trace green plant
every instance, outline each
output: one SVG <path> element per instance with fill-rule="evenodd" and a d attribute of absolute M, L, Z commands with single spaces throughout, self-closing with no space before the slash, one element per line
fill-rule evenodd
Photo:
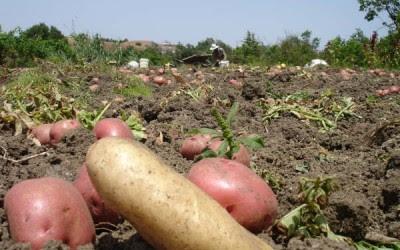
<path fill-rule="evenodd" d="M 130 128 L 135 138 L 139 140 L 148 138 L 147 137 L 146 130 L 142 123 L 142 122 L 139 117 L 136 113 L 127 113 L 121 110 L 120 117 Z"/>
<path fill-rule="evenodd" d="M 188 89 L 182 89 L 182 91 L 193 99 L 194 101 L 199 102 L 205 97 L 209 94 L 208 93 L 212 91 L 213 89 L 212 85 L 202 85 L 196 88 L 195 88 L 191 86 L 190 85 Z"/>
<path fill-rule="evenodd" d="M 379 243 L 375 244 L 375 245 L 365 241 L 361 241 L 354 244 L 357 250 L 400 250 L 400 241 L 388 243 Z"/>
<path fill-rule="evenodd" d="M 4 100 L 3 105 L 0 109 L 0 119 L 4 122 L 14 124 L 16 134 L 20 134 L 24 125 L 29 128 L 36 124 L 49 123 L 64 119 L 69 119 L 75 117 L 78 107 L 74 106 L 74 99 L 62 95 L 59 88 L 55 77 L 50 74 L 41 72 L 34 69 L 22 73 L 13 81 L 7 87 L 3 88 L 0 92 Z"/>
<path fill-rule="evenodd" d="M 148 97 L 146 96 L 151 96 L 153 90 L 150 86 L 145 84 L 139 77 L 134 76 L 122 79 L 126 81 L 127 86 L 120 88 L 114 88 L 113 92 L 122 95 L 126 97 L 132 97 L 143 96 Z"/>
<path fill-rule="evenodd" d="M 276 223 L 276 227 L 280 233 L 282 233 L 289 238 L 297 236 L 303 238 L 323 236 L 327 237 L 333 240 L 351 242 L 350 239 L 333 233 L 329 226 L 326 218 L 321 209 L 328 205 L 329 196 L 337 187 L 332 178 L 328 177 L 322 178 L 319 177 L 315 179 L 301 178 L 299 186 L 300 191 L 299 196 L 303 204 L 297 207 L 284 216 Z"/>
<path fill-rule="evenodd" d="M 223 141 L 216 152 L 210 149 L 205 149 L 201 155 L 196 159 L 199 160 L 203 158 L 214 157 L 220 157 L 225 156 L 229 159 L 232 159 L 234 153 L 239 152 L 239 145 L 242 144 L 249 148 L 254 149 L 258 149 L 264 147 L 264 143 L 261 137 L 257 135 L 245 136 L 237 137 L 234 132 L 232 128 L 232 124 L 236 116 L 239 109 L 239 105 L 236 101 L 232 106 L 226 117 L 223 117 L 221 113 L 215 108 L 212 108 L 211 113 L 214 118 L 219 126 L 220 130 L 205 128 L 196 129 L 192 130 L 191 134 L 208 134 L 212 136 L 212 138 L 219 138 Z"/>
<path fill-rule="evenodd" d="M 77 117 L 80 123 L 84 128 L 92 130 L 98 121 L 102 118 L 104 114 L 110 106 L 111 104 L 111 102 L 106 105 L 105 106 L 100 112 L 96 110 L 92 111 L 88 111 L 82 110 L 77 113 Z"/>

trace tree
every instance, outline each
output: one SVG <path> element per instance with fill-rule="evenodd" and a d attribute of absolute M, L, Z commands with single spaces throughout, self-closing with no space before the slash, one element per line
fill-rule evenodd
<path fill-rule="evenodd" d="M 64 39 L 64 36 L 56 27 L 52 26 L 49 28 L 46 24 L 42 23 L 34 25 L 23 32 L 23 34 L 26 38 L 37 39 L 47 40 L 50 39 L 56 40 L 60 40 Z"/>
<path fill-rule="evenodd" d="M 382 24 L 390 28 L 395 28 L 398 30 L 400 27 L 400 1 L 398 0 L 358 0 L 360 5 L 360 6 L 359 10 L 365 12 L 366 12 L 365 19 L 369 21 L 371 21 L 375 19 L 381 12 L 386 12 L 391 21 L 389 24 L 385 22 Z"/>

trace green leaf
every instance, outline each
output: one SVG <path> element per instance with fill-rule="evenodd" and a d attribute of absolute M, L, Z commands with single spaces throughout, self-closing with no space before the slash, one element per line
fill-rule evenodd
<path fill-rule="evenodd" d="M 218 156 L 225 156 L 228 150 L 229 144 L 227 140 L 223 140 L 223 141 L 219 147 L 217 153 Z"/>
<path fill-rule="evenodd" d="M 200 155 L 195 158 L 195 162 L 199 161 L 206 158 L 213 158 L 218 157 L 217 153 L 214 151 L 210 149 L 206 148 Z"/>
<path fill-rule="evenodd" d="M 238 138 L 238 141 L 242 144 L 251 149 L 259 149 L 265 147 L 264 142 L 261 136 L 257 135 L 250 135 L 252 136 Z"/>
<path fill-rule="evenodd" d="M 232 123 L 235 118 L 239 108 L 239 106 L 238 102 L 234 102 L 226 118 L 226 123 L 227 121 L 228 126 L 231 126 Z"/>

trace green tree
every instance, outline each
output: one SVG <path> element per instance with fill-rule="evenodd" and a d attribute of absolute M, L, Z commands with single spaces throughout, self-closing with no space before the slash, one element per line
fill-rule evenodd
<path fill-rule="evenodd" d="M 358 0 L 360 5 L 360 11 L 366 12 L 365 19 L 369 21 L 371 21 L 375 19 L 381 12 L 386 12 L 391 21 L 389 24 L 385 22 L 383 24 L 391 28 L 395 28 L 398 30 L 400 27 L 400 19 L 399 15 L 400 11 L 400 1 L 398 0 Z"/>
<path fill-rule="evenodd" d="M 259 41 L 256 39 L 255 34 L 249 31 L 247 31 L 246 36 L 241 46 L 238 47 L 233 50 L 232 55 L 233 62 L 237 63 L 252 64 L 258 64 L 262 61 L 261 60 L 265 46 Z"/>
<path fill-rule="evenodd" d="M 39 24 L 34 25 L 23 32 L 22 35 L 27 38 L 34 39 L 38 39 L 47 40 L 51 39 L 56 40 L 60 40 L 64 39 L 64 36 L 61 31 L 60 31 L 55 27 L 54 26 L 48 27 L 45 23 L 41 23 Z"/>

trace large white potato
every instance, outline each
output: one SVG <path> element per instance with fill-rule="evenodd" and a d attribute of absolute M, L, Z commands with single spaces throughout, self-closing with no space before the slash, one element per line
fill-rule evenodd
<path fill-rule="evenodd" d="M 202 250 L 245 250 L 272 249 L 269 245 L 238 224 L 219 204 L 181 175 L 165 164 L 153 153 L 140 143 L 112 137 L 101 139 L 91 146 L 86 157 L 89 174 L 96 188 L 107 204 L 121 214 L 129 221 L 148 242 L 158 249 L 181 250 L 185 249 Z"/>

